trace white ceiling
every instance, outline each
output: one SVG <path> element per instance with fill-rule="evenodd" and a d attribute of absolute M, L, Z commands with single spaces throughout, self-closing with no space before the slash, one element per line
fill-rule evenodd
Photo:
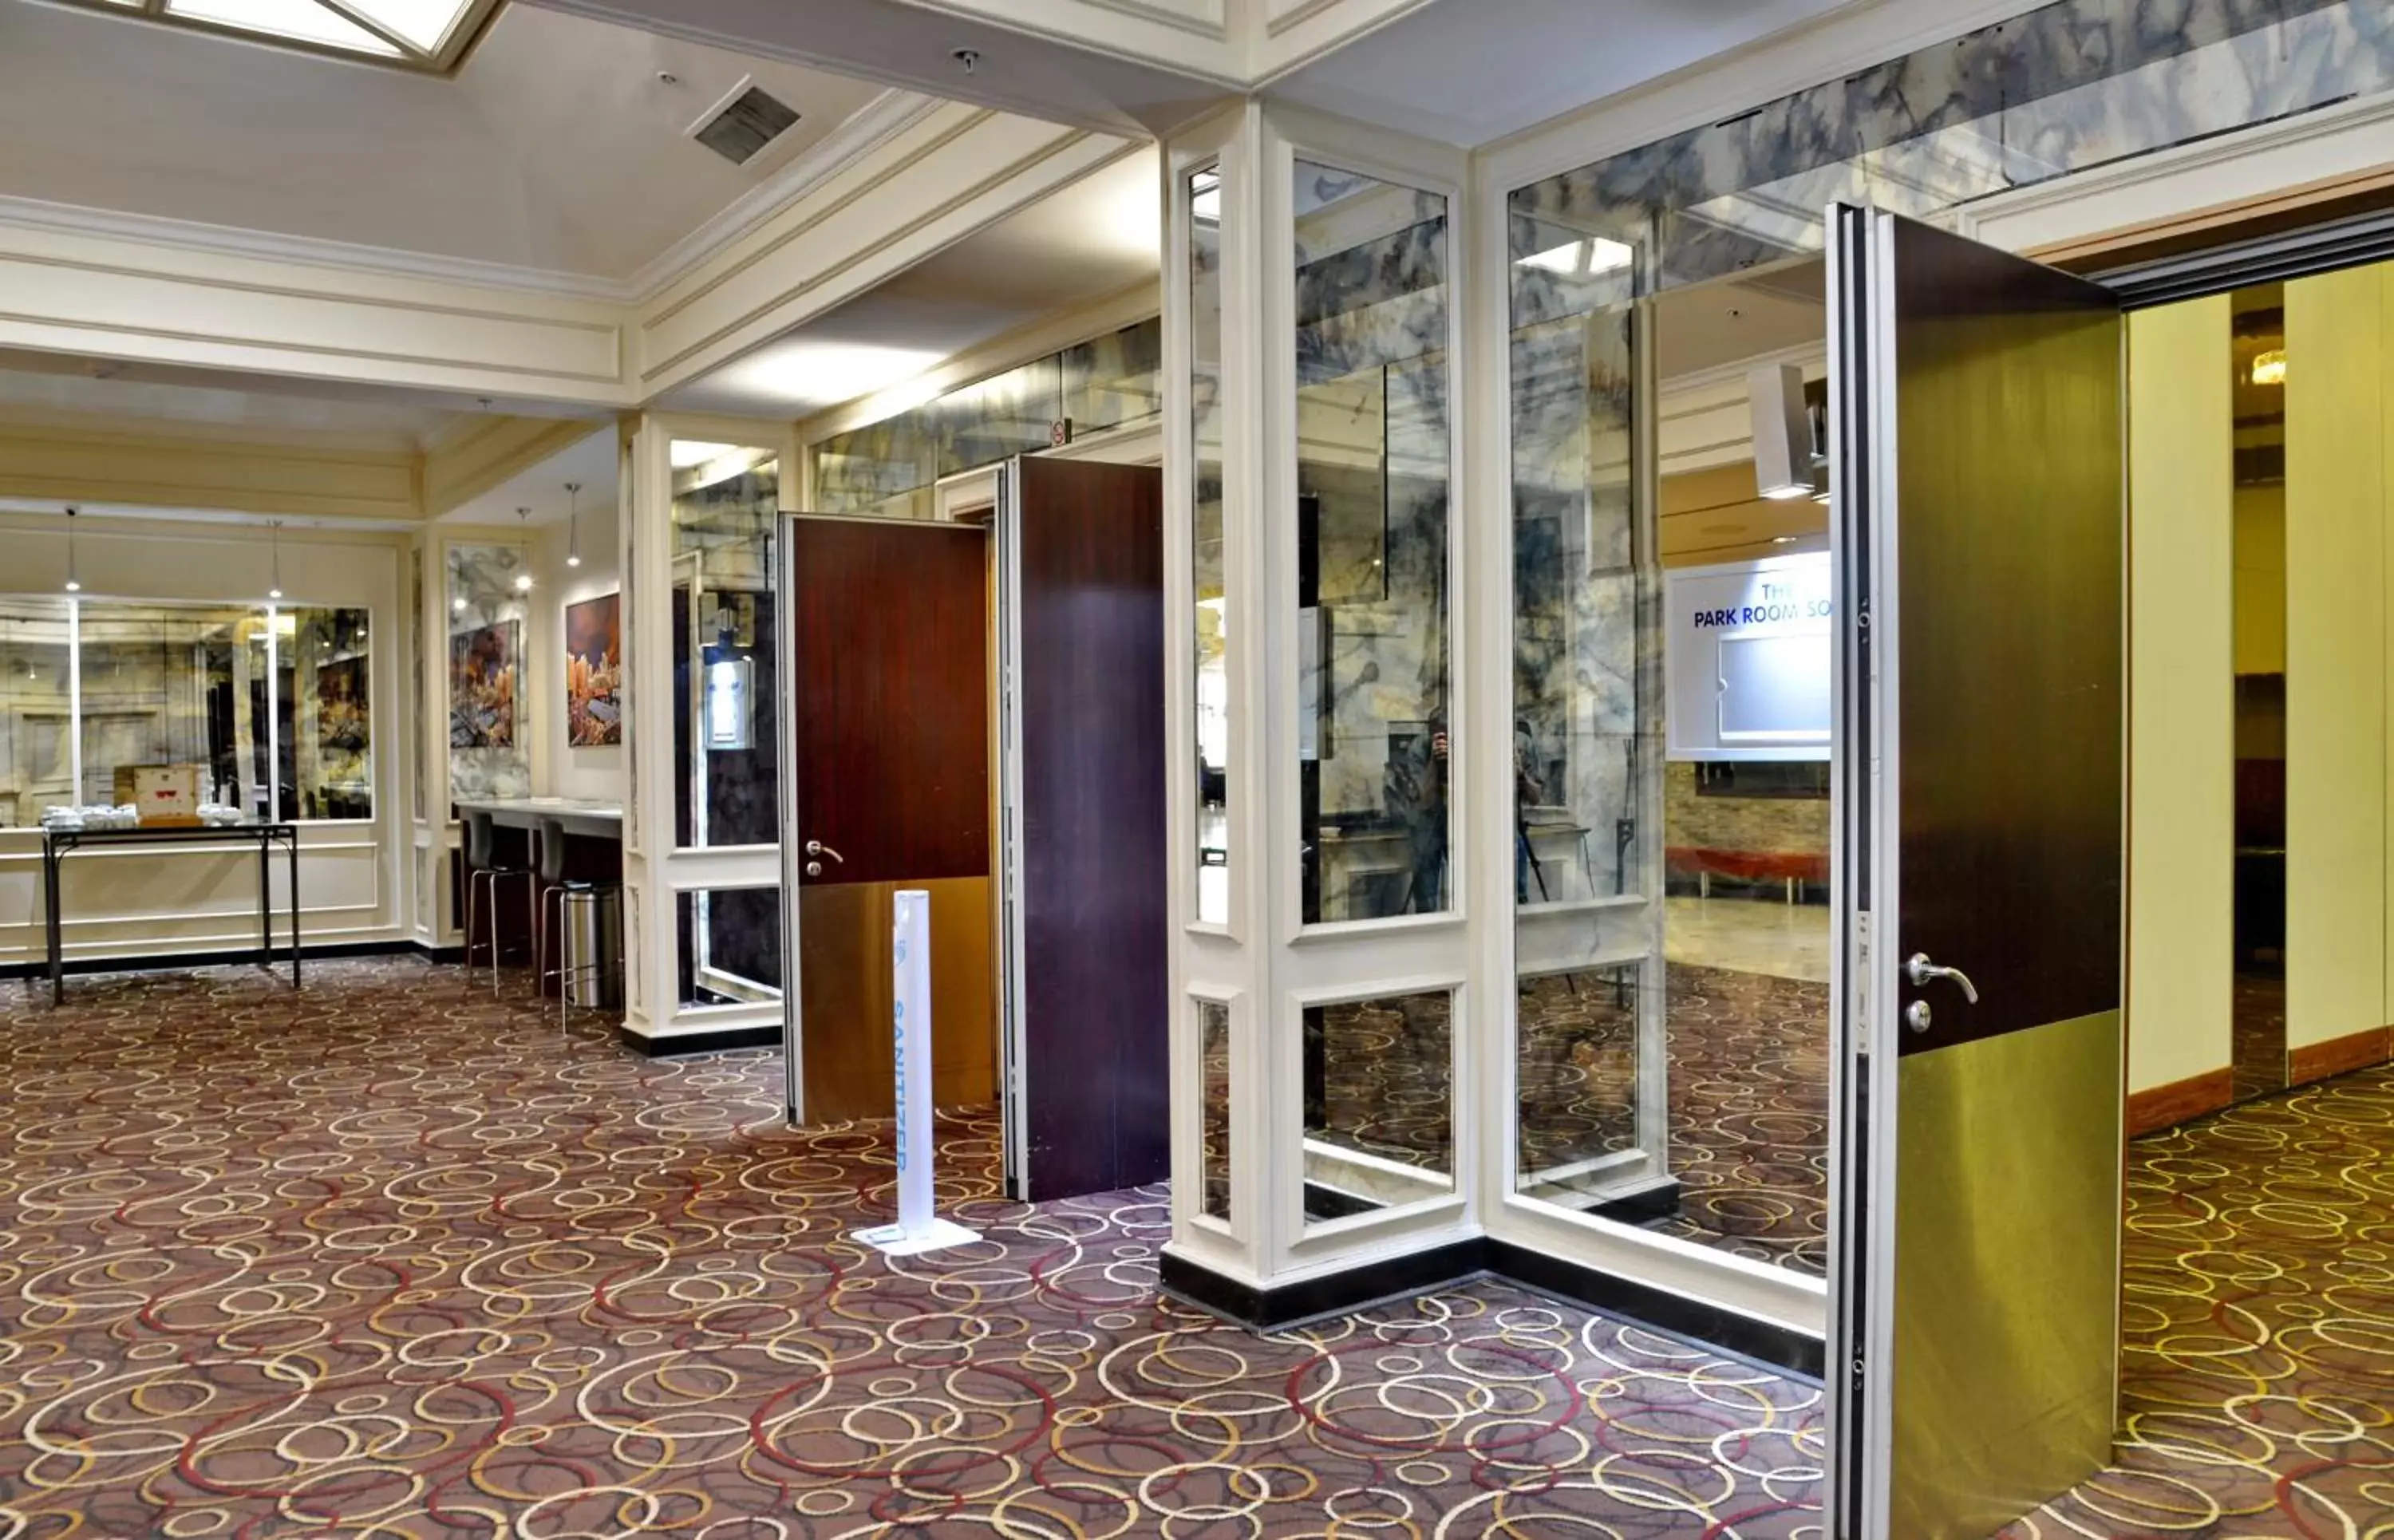
<path fill-rule="evenodd" d="M 1439 0 L 1407 14 L 1273 84 L 1274 92 L 1322 110 L 1457 145 L 1480 146 L 1579 107 L 1856 3 L 1852 0 Z"/>
<path fill-rule="evenodd" d="M 625 282 L 883 94 L 877 85 L 525 6 L 507 6 L 453 79 L 322 58 L 89 10 L 0 0 L 0 196 Z M 803 113 L 801 121 L 744 166 L 733 166 L 684 133 L 748 76 Z"/>
<path fill-rule="evenodd" d="M 678 409 L 799 418 L 900 383 L 958 353 L 1069 308 L 1094 302 L 1158 278 L 1160 251 L 1158 165 L 1154 150 L 1137 151 L 952 246 L 870 292 L 674 394 L 667 404 Z"/>
<path fill-rule="evenodd" d="M 562 523 L 576 506 L 587 517 L 594 510 L 604 510 L 601 527 L 612 527 L 619 475 L 619 455 L 614 425 L 598 426 L 588 437 L 489 492 L 440 517 L 442 523 L 506 526 L 517 523 L 516 508 L 530 507 L 529 524 L 536 526 Z M 570 495 L 564 488 L 568 481 L 578 483 L 580 491 Z"/>

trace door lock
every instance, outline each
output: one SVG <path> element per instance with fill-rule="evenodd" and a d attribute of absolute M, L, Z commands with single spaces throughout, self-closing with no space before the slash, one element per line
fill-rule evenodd
<path fill-rule="evenodd" d="M 1924 1001 L 1914 1001 L 1907 1007 L 1904 1015 L 1907 1023 L 1914 1033 L 1926 1033 L 1930 1029 L 1933 1020 L 1933 1014 L 1928 1004 Z"/>
<path fill-rule="evenodd" d="M 822 876 L 823 868 L 820 862 L 810 861 L 806 863 L 804 870 L 807 876 Z"/>
<path fill-rule="evenodd" d="M 1967 1003 L 1977 1005 L 1980 995 L 1969 979 L 1961 969 L 1936 965 L 1925 953 L 1915 953 L 1907 959 L 1905 969 L 1909 981 L 1914 987 L 1924 987 L 1933 981 L 1941 980 L 1951 981 L 1960 987 Z"/>

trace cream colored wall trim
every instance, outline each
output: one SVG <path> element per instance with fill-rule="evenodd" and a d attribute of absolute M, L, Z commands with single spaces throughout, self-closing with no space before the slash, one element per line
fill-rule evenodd
<path fill-rule="evenodd" d="M 639 309 L 637 325 L 639 396 L 651 400 L 739 353 L 859 294 L 991 222 L 1136 150 L 1135 142 L 957 104 L 947 104 L 854 162 Z"/>
<path fill-rule="evenodd" d="M 163 245 L 120 238 L 0 226 L 0 346 L 334 379 L 454 389 L 471 394 L 616 404 L 628 399 L 620 307 Z"/>
<path fill-rule="evenodd" d="M 2252 213 L 2254 203 L 2291 192 L 2330 191 L 2335 183 L 2382 173 L 2394 164 L 2394 96 L 2342 103 L 1998 195 L 1961 209 L 1952 223 L 1959 233 L 2007 249 L 2032 252 L 2044 260 L 2061 260 L 2115 239 L 2123 232 L 2201 227 L 2215 211 L 2223 218 Z"/>
<path fill-rule="evenodd" d="M 1229 0 L 903 0 L 917 8 L 954 15 L 1114 55 L 1210 74 L 1230 83 L 1239 76 Z"/>
<path fill-rule="evenodd" d="M 427 517 L 437 517 L 461 507 L 603 428 L 603 424 L 584 419 L 493 415 L 466 418 L 462 429 L 441 436 L 422 456 L 422 510 Z"/>
<path fill-rule="evenodd" d="M 1261 0 L 1263 27 L 1248 36 L 1248 78 L 1259 89 L 1331 52 L 1353 39 L 1433 2 L 1429 0 Z"/>
<path fill-rule="evenodd" d="M 128 427 L 100 428 L 0 420 L 0 498 L 208 509 L 340 520 L 414 520 L 422 515 L 417 454 L 411 450 L 343 448 L 213 438 Z"/>

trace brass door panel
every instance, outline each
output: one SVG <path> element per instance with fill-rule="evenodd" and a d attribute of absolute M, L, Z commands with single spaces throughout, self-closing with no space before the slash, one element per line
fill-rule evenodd
<path fill-rule="evenodd" d="M 2108 1462 L 2113 1428 L 2120 1244 L 2122 1016 L 2110 1011 L 1904 1058 L 1899 1069 L 1897 1286 L 1908 1306 L 1898 1313 L 1893 1347 L 1891 1533 L 1918 1540 L 1982 1539 Z"/>
<path fill-rule="evenodd" d="M 895 893 L 902 888 L 920 888 L 931 894 L 933 1097 L 940 1106 L 980 1106 L 994 1101 L 994 1013 L 989 878 L 971 877 L 930 881 L 812 885 L 800 888 L 801 1037 L 806 1115 L 809 1124 L 890 1117 L 894 1107 L 891 933 Z"/>

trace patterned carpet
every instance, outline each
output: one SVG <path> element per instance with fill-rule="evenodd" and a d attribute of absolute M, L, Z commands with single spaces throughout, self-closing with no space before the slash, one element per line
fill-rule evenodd
<path fill-rule="evenodd" d="M 2137 1141 L 2131 1146 L 2124 1315 L 2124 1428 L 2114 1468 L 2004 1533 L 2014 1540 L 2071 1536 L 2394 1536 L 2394 1069 L 2378 1068 L 2248 1104 Z"/>
<path fill-rule="evenodd" d="M 1740 1536 L 1816 1535 L 1821 1427 L 1817 1390 L 1506 1286 L 1480 1283 L 1264 1339 L 1160 1300 L 1152 1283 L 1167 1217 L 1158 1191 L 1033 1208 L 997 1197 L 995 1121 L 951 1117 L 942 1129 L 942 1205 L 989 1235 L 981 1245 L 894 1264 L 843 1239 L 887 1216 L 891 1169 L 880 1125 L 783 1131 L 776 1060 L 764 1051 L 648 1062 L 585 1021 L 565 1036 L 520 995 L 497 1001 L 456 969 L 384 960 L 324 964 L 301 995 L 249 969 L 78 981 L 63 1011 L 0 983 L 10 1097 L 0 1118 L 0 1536 L 672 1536 L 718 1540 L 882 1535 L 987 1536 Z"/>
<path fill-rule="evenodd" d="M 1825 1271 L 1828 989 L 1822 983 L 1674 963 L 1666 967 L 1669 1171 L 1680 1183 L 1678 1212 L 1653 1229 L 1818 1277 Z M 1634 1146 L 1635 999 L 1609 972 L 1585 971 L 1522 981 L 1520 991 L 1523 1046 L 1518 1073 L 1522 1108 L 1519 1165 L 1527 1173 Z"/>

